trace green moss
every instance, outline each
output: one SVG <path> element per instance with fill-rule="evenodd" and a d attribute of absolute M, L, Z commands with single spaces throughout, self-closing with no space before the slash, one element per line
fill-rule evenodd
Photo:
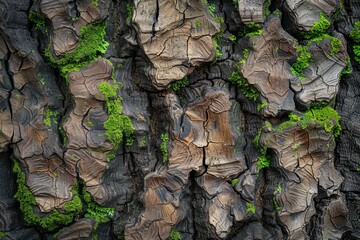
<path fill-rule="evenodd" d="M 342 42 L 338 39 L 334 37 L 327 34 L 321 34 L 311 39 L 305 46 L 299 45 L 296 50 L 297 51 L 299 55 L 296 61 L 291 67 L 290 69 L 293 75 L 297 76 L 301 79 L 305 78 L 303 71 L 305 69 L 310 66 L 310 64 L 313 60 L 308 50 L 311 44 L 314 42 L 319 45 L 324 39 L 328 39 L 332 41 L 330 42 L 331 46 L 331 50 L 328 54 L 327 57 L 332 56 L 340 51 L 340 49 L 342 46 Z"/>
<path fill-rule="evenodd" d="M 330 42 L 331 46 L 331 50 L 328 55 L 331 56 L 332 56 L 340 51 L 340 47 L 342 46 L 342 42 L 338 39 L 335 37 L 331 36 L 327 34 L 322 34 L 314 38 L 310 39 L 310 43 L 309 41 L 307 45 L 309 47 L 313 41 L 314 42 L 317 44 L 320 44 L 324 39 L 328 39 L 332 41 Z"/>
<path fill-rule="evenodd" d="M 92 5 L 97 7 L 98 5 L 98 0 L 92 0 Z"/>
<path fill-rule="evenodd" d="M 339 6 L 337 10 L 333 15 L 333 19 L 337 19 L 338 18 L 340 13 L 343 9 L 343 4 L 342 0 L 339 2 Z"/>
<path fill-rule="evenodd" d="M 44 125 L 48 127 L 50 127 L 52 124 L 53 123 L 57 124 L 58 123 L 57 121 L 57 117 L 59 113 L 50 109 L 46 109 L 44 112 Z"/>
<path fill-rule="evenodd" d="M 243 57 L 242 58 L 239 62 L 241 64 L 245 64 L 248 58 L 249 54 L 249 49 L 244 49 L 242 53 L 243 53 Z"/>
<path fill-rule="evenodd" d="M 217 22 L 220 26 L 220 24 L 225 22 L 224 18 L 222 17 L 215 16 L 214 18 L 215 22 Z"/>
<path fill-rule="evenodd" d="M 176 229 L 172 229 L 169 237 L 168 240 L 181 240 L 182 238 L 181 234 Z"/>
<path fill-rule="evenodd" d="M 60 226 L 70 224 L 73 220 L 76 215 L 81 211 L 81 208 L 76 208 L 75 206 L 79 207 L 75 198 L 66 204 L 71 207 L 71 211 L 67 211 L 66 213 L 60 213 L 55 209 L 51 211 L 51 213 L 43 217 L 39 217 L 34 211 L 33 207 L 37 206 L 36 205 L 35 197 L 27 186 L 26 183 L 26 178 L 25 174 L 21 169 L 18 162 L 15 159 L 14 162 L 13 170 L 17 177 L 16 184 L 17 182 L 17 191 L 14 197 L 20 204 L 20 210 L 22 211 L 25 222 L 30 225 L 35 225 L 39 226 L 45 230 L 52 231 L 60 227 Z"/>
<path fill-rule="evenodd" d="M 282 13 L 281 12 L 279 9 L 277 9 L 272 13 L 275 15 L 279 17 L 279 15 L 280 17 Z"/>
<path fill-rule="evenodd" d="M 106 82 L 101 82 L 103 83 L 99 84 L 99 91 L 104 95 L 105 99 L 106 100 L 110 100 L 108 99 L 113 98 L 117 96 L 118 89 L 118 85 L 117 84 L 111 85 L 110 84 Z"/>
<path fill-rule="evenodd" d="M 97 237 L 96 231 L 99 225 L 99 224 L 108 222 L 114 215 L 115 211 L 115 209 L 113 208 L 109 208 L 103 207 L 96 203 L 92 201 L 91 196 L 86 190 L 86 186 L 83 186 L 82 191 L 82 197 L 85 202 L 87 206 L 87 210 L 84 216 L 87 218 L 91 218 L 95 220 L 95 225 L 93 229 L 93 235 L 92 239 L 94 240 L 98 238 Z"/>
<path fill-rule="evenodd" d="M 331 43 L 332 49 L 330 53 L 330 57 L 331 56 L 338 53 L 342 44 L 340 40 L 334 37 L 331 37 Z"/>
<path fill-rule="evenodd" d="M 146 136 L 142 136 L 140 142 L 139 143 L 139 147 L 145 147 L 146 145 L 146 140 L 147 140 Z"/>
<path fill-rule="evenodd" d="M 340 81 L 344 75 L 349 75 L 351 72 L 351 61 L 349 56 L 347 59 L 347 64 L 345 68 L 344 68 L 340 74 Z"/>
<path fill-rule="evenodd" d="M 35 28 L 35 29 L 39 29 L 45 26 L 45 17 L 42 15 L 36 12 L 32 11 L 30 11 L 28 16 L 30 21 L 34 24 Z"/>
<path fill-rule="evenodd" d="M 351 39 L 357 44 L 360 44 L 360 21 L 356 22 L 355 22 L 354 26 L 351 31 L 350 34 Z"/>
<path fill-rule="evenodd" d="M 277 194 L 278 193 L 282 193 L 283 190 L 281 185 L 279 184 L 276 189 Z"/>
<path fill-rule="evenodd" d="M 195 22 L 194 22 L 196 27 L 201 27 L 202 25 L 202 24 L 199 20 L 195 20 Z"/>
<path fill-rule="evenodd" d="M 177 92 L 178 91 L 183 88 L 189 85 L 189 82 L 187 77 L 185 76 L 183 79 L 173 82 L 168 85 L 168 88 L 170 88 Z"/>
<path fill-rule="evenodd" d="M 240 91 L 244 94 L 244 96 L 253 101 L 257 101 L 260 99 L 260 95 L 256 88 L 250 85 L 246 79 L 244 78 L 240 72 L 240 64 L 235 64 L 235 71 L 233 72 L 232 73 L 228 80 L 232 83 L 236 85 Z"/>
<path fill-rule="evenodd" d="M 86 190 L 84 186 L 82 194 L 83 198 L 87 205 L 87 212 L 85 213 L 85 217 L 89 218 L 93 218 L 96 222 L 96 226 L 97 226 L 101 223 L 105 223 L 109 221 L 111 217 L 113 217 L 115 212 L 115 208 L 109 208 L 103 207 L 96 203 L 92 201 L 91 196 Z"/>
<path fill-rule="evenodd" d="M 81 212 L 82 208 L 83 207 L 82 202 L 79 196 L 79 186 L 78 182 L 73 186 L 72 191 L 73 195 L 73 199 L 72 200 L 65 203 L 64 206 L 64 210 L 66 210 L 68 212 L 72 212 L 78 214 Z"/>
<path fill-rule="evenodd" d="M 256 211 L 255 206 L 254 204 L 247 202 L 246 203 L 246 213 L 250 213 L 255 214 Z"/>
<path fill-rule="evenodd" d="M 303 46 L 299 45 L 296 50 L 299 54 L 299 55 L 296 61 L 291 67 L 290 69 L 293 75 L 298 76 L 299 76 L 300 79 L 304 79 L 305 77 L 303 71 L 306 68 L 310 66 L 310 62 L 312 62 L 312 58 L 310 53 L 308 51 L 308 46 Z"/>
<path fill-rule="evenodd" d="M 105 134 L 106 136 L 114 146 L 114 151 L 116 151 L 118 146 L 123 140 L 124 137 L 127 145 L 132 145 L 133 141 L 133 137 L 134 127 L 132 124 L 131 119 L 126 115 L 122 114 L 122 107 L 121 103 L 122 99 L 120 96 L 117 96 L 118 86 L 117 84 L 111 85 L 106 82 L 102 82 L 99 86 L 99 91 L 104 95 L 107 109 L 108 119 L 104 123 L 104 128 L 106 129 Z"/>
<path fill-rule="evenodd" d="M 261 25 L 258 23 L 251 22 L 250 24 L 246 25 L 245 32 L 245 36 L 249 37 L 253 37 L 261 35 L 263 33 L 263 29 Z"/>
<path fill-rule="evenodd" d="M 230 41 L 235 42 L 237 39 L 235 35 L 231 35 L 229 38 Z"/>
<path fill-rule="evenodd" d="M 238 178 L 235 178 L 237 179 L 233 179 L 231 182 L 231 185 L 234 187 L 238 182 Z"/>
<path fill-rule="evenodd" d="M 106 27 L 106 22 L 102 21 L 86 25 L 81 27 L 80 32 L 79 43 L 75 51 L 67 53 L 60 58 L 59 59 L 55 59 L 51 52 L 49 47 L 45 49 L 45 56 L 49 59 L 50 63 L 53 67 L 59 68 L 61 75 L 67 79 L 69 72 L 79 71 L 83 67 L 87 65 L 91 62 L 98 58 L 100 55 L 105 53 L 109 44 L 108 42 L 104 40 L 105 33 Z"/>
<path fill-rule="evenodd" d="M 265 16 L 266 17 L 268 17 L 271 13 L 270 9 L 271 1 L 272 0 L 267 0 L 264 2 Z"/>
<path fill-rule="evenodd" d="M 301 144 L 298 143 L 293 146 L 292 147 L 292 151 L 295 152 L 300 149 L 301 145 Z"/>
<path fill-rule="evenodd" d="M 260 102 L 257 106 L 257 110 L 259 111 L 265 107 L 266 105 L 267 107 L 267 103 L 268 104 L 266 100 L 262 100 L 261 103 Z"/>
<path fill-rule="evenodd" d="M 0 237 L 4 237 L 8 235 L 7 234 L 6 232 L 1 232 L 0 230 Z"/>
<path fill-rule="evenodd" d="M 337 112 L 329 106 L 325 107 L 314 107 L 310 108 L 304 113 L 300 116 L 292 113 L 289 116 L 289 120 L 279 125 L 275 130 L 280 131 L 295 124 L 300 124 L 303 128 L 307 128 L 308 123 L 315 122 L 319 123 L 323 127 L 326 132 L 332 133 L 334 137 L 339 137 L 341 130 L 340 119 L 341 119 Z"/>
<path fill-rule="evenodd" d="M 355 60 L 359 63 L 360 63 L 360 45 L 354 45 L 353 47 L 353 51 L 355 56 Z"/>
<path fill-rule="evenodd" d="M 308 33 L 304 33 L 304 37 L 307 39 L 309 39 L 314 38 L 326 33 L 330 26 L 331 25 L 329 21 L 324 13 L 320 13 L 319 18 L 321 19 L 317 22 L 314 22 L 314 24 Z"/>
<path fill-rule="evenodd" d="M 262 155 L 266 154 L 267 148 L 261 146 L 259 141 L 260 141 L 261 134 L 264 127 L 263 127 L 259 129 L 252 142 L 253 142 L 253 143 L 255 147 Z"/>
<path fill-rule="evenodd" d="M 160 150 L 162 154 L 163 158 L 163 162 L 166 162 L 168 159 L 168 147 L 169 137 L 168 133 L 165 133 L 161 134 L 161 139 L 162 141 L 160 146 Z"/>
<path fill-rule="evenodd" d="M 270 160 L 265 156 L 267 155 L 263 155 L 259 157 L 258 156 L 257 163 L 257 170 L 259 171 L 264 168 L 268 168 L 270 165 Z"/>
<path fill-rule="evenodd" d="M 360 63 L 360 21 L 356 22 L 353 28 L 350 33 L 350 38 L 354 41 L 353 50 L 355 56 L 355 60 L 359 63 Z"/>
<path fill-rule="evenodd" d="M 262 132 L 263 129 L 266 128 L 270 128 L 272 127 L 270 123 L 266 122 L 266 123 L 263 127 L 259 129 L 252 142 L 260 154 L 260 155 L 257 159 L 257 167 L 258 173 L 261 169 L 266 168 L 268 168 L 270 165 L 270 160 L 267 156 L 267 146 L 265 145 L 260 145 L 260 139 Z"/>
<path fill-rule="evenodd" d="M 67 142 L 67 138 L 66 133 L 62 127 L 59 127 L 58 130 L 60 134 L 62 140 L 63 146 L 66 146 Z"/>
<path fill-rule="evenodd" d="M 214 4 L 209 4 L 207 8 L 208 8 L 208 10 L 209 14 L 213 17 L 215 17 L 216 7 L 216 5 Z"/>
<path fill-rule="evenodd" d="M 276 211 L 280 211 L 281 209 L 281 208 L 275 196 L 274 195 L 273 200 L 274 207 Z"/>
<path fill-rule="evenodd" d="M 127 19 L 125 20 L 130 21 L 131 21 L 133 17 L 134 7 L 132 4 L 128 3 L 126 6 L 127 15 Z"/>
<path fill-rule="evenodd" d="M 45 85 L 46 81 L 45 77 L 41 74 L 39 72 L 36 76 L 36 78 L 39 82 L 41 85 Z"/>
<path fill-rule="evenodd" d="M 217 33 L 213 39 L 214 46 L 216 50 L 216 51 L 215 55 L 216 59 L 221 58 L 223 54 L 220 48 L 219 44 L 222 33 L 218 33 L 218 35 Z"/>

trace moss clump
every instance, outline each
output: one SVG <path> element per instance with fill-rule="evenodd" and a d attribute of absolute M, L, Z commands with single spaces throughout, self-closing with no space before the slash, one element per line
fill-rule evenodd
<path fill-rule="evenodd" d="M 53 123 L 57 124 L 58 123 L 57 121 L 57 117 L 59 113 L 50 109 L 46 109 L 44 113 L 44 124 L 45 126 L 50 127 L 52 124 Z"/>
<path fill-rule="evenodd" d="M 306 33 L 304 33 L 304 37 L 307 39 L 309 39 L 317 37 L 325 33 L 329 28 L 331 24 L 324 13 L 320 13 L 319 18 L 321 19 L 317 22 L 314 22 L 314 24 L 310 31 Z"/>
<path fill-rule="evenodd" d="M 129 3 L 126 5 L 127 19 L 125 20 L 130 21 L 131 21 L 133 17 L 134 8 L 132 4 Z"/>
<path fill-rule="evenodd" d="M 80 213 L 83 206 L 78 204 L 78 200 L 75 196 L 71 201 L 66 203 L 67 209 L 70 209 L 64 213 L 60 213 L 55 209 L 51 211 L 51 213 L 43 217 L 39 217 L 32 208 L 36 206 L 36 201 L 34 196 L 26 184 L 26 178 L 25 174 L 21 169 L 18 162 L 14 160 L 14 164 L 13 169 L 14 173 L 16 173 L 17 177 L 16 184 L 17 182 L 17 191 L 14 197 L 20 204 L 20 210 L 22 211 L 24 220 L 27 224 L 40 226 L 42 228 L 49 231 L 53 231 L 63 225 L 66 225 L 71 223 L 76 215 Z"/>
<path fill-rule="evenodd" d="M 353 46 L 353 51 L 355 56 L 355 60 L 359 63 L 360 63 L 360 21 L 359 21 L 357 22 L 356 22 L 353 28 L 350 33 L 350 38 L 356 43 Z"/>
<path fill-rule="evenodd" d="M 324 130 L 329 133 L 332 133 L 334 137 L 338 137 L 341 131 L 341 127 L 340 122 L 341 118 L 335 110 L 329 106 L 323 107 L 312 107 L 308 109 L 305 113 L 300 116 L 293 113 L 289 114 L 289 120 L 279 125 L 275 130 L 280 131 L 286 128 L 299 123 L 301 127 L 305 129 L 310 122 L 316 122 L 323 126 Z"/>
<path fill-rule="evenodd" d="M 142 136 L 141 139 L 138 144 L 139 147 L 145 147 L 147 142 L 147 140 L 146 136 Z"/>
<path fill-rule="evenodd" d="M 275 15 L 279 17 L 279 15 L 280 17 L 282 13 L 281 12 L 279 9 L 277 9 L 272 13 Z"/>
<path fill-rule="evenodd" d="M 75 51 L 67 53 L 60 58 L 59 59 L 55 59 L 51 52 L 49 47 L 45 49 L 45 56 L 49 59 L 50 63 L 53 67 L 59 68 L 61 75 L 67 79 L 69 72 L 79 71 L 83 67 L 87 65 L 91 62 L 98 58 L 98 56 L 105 53 L 109 44 L 108 42 L 104 40 L 105 33 L 106 27 L 106 21 L 99 22 L 90 24 L 81 27 L 80 32 L 79 43 Z"/>
<path fill-rule="evenodd" d="M 299 45 L 296 50 L 299 54 L 299 55 L 296 61 L 292 66 L 290 69 L 293 75 L 297 75 L 301 78 L 299 79 L 304 79 L 304 75 L 303 70 L 310 66 L 310 64 L 313 60 L 308 50 L 311 44 L 314 42 L 319 45 L 323 40 L 328 39 L 330 40 L 331 47 L 331 51 L 326 55 L 329 57 L 334 55 L 337 54 L 342 46 L 342 42 L 338 39 L 335 37 L 331 36 L 327 34 L 322 34 L 314 38 L 310 39 L 306 45 L 305 46 Z"/>
<path fill-rule="evenodd" d="M 163 158 L 163 162 L 166 162 L 168 159 L 168 147 L 169 137 L 168 133 L 165 133 L 161 134 L 161 139 L 162 141 L 160 146 L 160 150 L 162 154 Z"/>
<path fill-rule="evenodd" d="M 301 144 L 299 143 L 298 143 L 293 146 L 291 147 L 293 148 L 291 148 L 293 152 L 295 152 L 301 148 Z"/>
<path fill-rule="evenodd" d="M 75 208 L 76 209 L 81 207 L 82 210 L 82 202 L 85 202 L 86 206 L 86 212 L 84 216 L 84 217 L 89 218 L 91 218 L 95 220 L 95 225 L 93 231 L 94 233 L 92 239 L 97 239 L 97 236 L 96 231 L 99 225 L 99 224 L 104 223 L 110 220 L 110 218 L 114 216 L 114 214 L 115 210 L 113 208 L 109 208 L 103 207 L 92 201 L 90 194 L 86 191 L 86 188 L 83 181 L 81 180 L 77 182 L 77 184 L 73 187 L 72 191 L 74 195 L 73 202 L 73 204 L 65 204 L 64 208 L 71 209 Z"/>
<path fill-rule="evenodd" d="M 72 201 L 69 201 L 64 204 L 64 210 L 68 212 L 73 212 L 79 214 L 83 207 L 81 199 L 79 195 L 79 186 L 78 181 L 73 187 L 72 189 L 73 197 Z"/>
<path fill-rule="evenodd" d="M 4 237 L 8 235 L 7 234 L 6 232 L 1 232 L 0 230 L 0 237 Z"/>
<path fill-rule="evenodd" d="M 360 44 L 360 21 L 359 21 L 355 23 L 353 28 L 350 33 L 350 36 L 355 43 Z"/>
<path fill-rule="evenodd" d="M 292 74 L 296 76 L 296 75 L 300 77 L 300 79 L 304 79 L 305 77 L 303 71 L 306 68 L 310 66 L 310 62 L 312 62 L 312 58 L 310 53 L 308 51 L 308 46 L 300 46 L 302 45 L 298 46 L 296 50 L 299 54 L 299 55 L 295 63 L 291 66 L 290 71 L 291 69 Z"/>
<path fill-rule="evenodd" d="M 92 5 L 97 7 L 98 5 L 98 0 L 92 0 Z"/>
<path fill-rule="evenodd" d="M 281 208 L 275 196 L 274 195 L 273 200 L 274 207 L 277 212 L 281 210 Z"/>
<path fill-rule="evenodd" d="M 237 39 L 235 35 L 230 35 L 229 40 L 233 42 L 235 42 Z"/>
<path fill-rule="evenodd" d="M 26 223 L 39 226 L 43 229 L 50 231 L 60 228 L 61 226 L 70 224 L 74 219 L 77 216 L 82 212 L 83 206 L 83 200 L 86 204 L 87 208 L 87 212 L 85 213 L 85 217 L 92 218 L 96 221 L 95 227 L 95 231 L 99 224 L 107 222 L 114 214 L 115 209 L 103 207 L 93 202 L 90 195 L 81 181 L 75 184 L 72 189 L 73 199 L 64 204 L 65 213 L 61 213 L 55 209 L 51 211 L 51 213 L 43 217 L 38 216 L 33 209 L 36 205 L 36 201 L 34 196 L 30 190 L 26 185 L 26 178 L 25 174 L 21 169 L 18 162 L 14 160 L 13 172 L 17 174 L 17 180 L 16 180 L 18 188 L 14 198 L 19 201 L 21 211 L 23 212 L 23 216 Z M 92 238 L 96 240 L 96 235 Z M 81 185 L 82 191 L 79 190 Z"/>
<path fill-rule="evenodd" d="M 257 163 L 257 170 L 259 171 L 264 168 L 268 168 L 270 165 L 270 160 L 265 156 L 267 155 L 263 155 L 259 157 L 258 156 Z"/>
<path fill-rule="evenodd" d="M 270 9 L 271 1 L 272 0 L 267 0 L 264 2 L 265 16 L 266 17 L 268 17 L 271 13 Z"/>
<path fill-rule="evenodd" d="M 58 130 L 60 134 L 61 138 L 60 138 L 62 141 L 63 146 L 66 146 L 67 142 L 67 136 L 65 130 L 61 127 L 59 127 Z"/>
<path fill-rule="evenodd" d="M 282 193 L 283 191 L 283 189 L 281 185 L 279 184 L 276 189 L 277 194 L 278 193 Z"/>
<path fill-rule="evenodd" d="M 351 72 L 351 61 L 349 56 L 347 59 L 347 64 L 345 68 L 344 68 L 340 74 L 340 79 L 342 79 L 342 76 L 347 75 L 349 75 Z"/>
<path fill-rule="evenodd" d="M 243 53 L 243 57 L 242 58 L 239 62 L 241 64 L 245 64 L 248 58 L 249 54 L 249 49 L 245 48 L 247 49 L 244 49 L 242 53 Z"/>
<path fill-rule="evenodd" d="M 201 27 L 202 25 L 202 24 L 199 20 L 195 20 L 194 23 L 196 27 Z"/>
<path fill-rule="evenodd" d="M 92 201 L 91 196 L 88 192 L 87 192 L 85 187 L 83 187 L 82 196 L 84 200 L 87 205 L 87 212 L 85 213 L 85 217 L 89 218 L 93 218 L 95 220 L 96 224 L 94 228 L 96 229 L 99 224 L 109 222 L 110 218 L 114 216 L 115 210 L 114 208 L 109 208 L 103 207 L 96 203 Z"/>
<path fill-rule="evenodd" d="M 259 111 L 262 110 L 266 105 L 267 107 L 267 103 L 268 104 L 266 100 L 262 100 L 257 106 L 257 110 Z"/>
<path fill-rule="evenodd" d="M 181 234 L 176 229 L 172 229 L 169 238 L 168 236 L 168 240 L 181 240 L 182 238 Z"/>
<path fill-rule="evenodd" d="M 174 91 L 178 91 L 183 88 L 189 85 L 189 82 L 187 77 L 185 76 L 183 79 L 173 82 L 168 85 L 168 88 L 170 88 L 174 90 Z"/>
<path fill-rule="evenodd" d="M 331 45 L 332 49 L 329 54 L 331 56 L 332 56 L 338 53 L 342 44 L 340 40 L 334 37 L 330 36 L 331 40 Z"/>
<path fill-rule="evenodd" d="M 209 14 L 214 18 L 215 16 L 216 9 L 216 5 L 214 4 L 210 4 L 207 6 Z"/>
<path fill-rule="evenodd" d="M 255 206 L 254 204 L 247 202 L 246 203 L 246 213 L 250 213 L 255 214 L 256 211 Z"/>
<path fill-rule="evenodd" d="M 323 34 L 319 36 L 318 36 L 315 38 L 311 39 L 307 46 L 310 46 L 311 43 L 314 42 L 318 44 L 320 44 L 321 41 L 325 39 L 327 39 L 331 40 L 330 45 L 331 43 L 331 50 L 329 54 L 329 56 L 331 56 L 339 52 L 340 50 L 341 45 L 342 47 L 342 42 L 338 39 L 335 37 L 331 36 L 327 34 Z"/>
<path fill-rule="evenodd" d="M 42 15 L 36 12 L 32 11 L 30 11 L 28 16 L 30 21 L 34 24 L 36 30 L 41 28 L 45 26 L 45 17 Z"/>
<path fill-rule="evenodd" d="M 245 27 L 242 32 L 239 33 L 239 36 L 242 37 L 254 37 L 258 36 L 264 32 L 262 31 L 264 31 L 262 27 L 259 23 L 252 22 L 245 26 Z"/>
<path fill-rule="evenodd" d="M 102 82 L 99 86 L 99 91 L 104 95 L 108 114 L 108 119 L 104 123 L 104 127 L 106 130 L 105 134 L 106 136 L 114 146 L 116 152 L 118 145 L 122 142 L 124 137 L 126 141 L 126 145 L 130 146 L 133 142 L 133 138 L 134 126 L 133 126 L 130 118 L 126 115 L 122 114 L 122 107 L 121 103 L 122 99 L 120 96 L 117 96 L 118 86 L 117 84 L 111 85 L 106 82 Z"/>
<path fill-rule="evenodd" d="M 253 101 L 257 101 L 260 99 L 260 95 L 256 88 L 255 88 L 249 84 L 247 80 L 241 75 L 240 70 L 240 64 L 235 64 L 235 71 L 233 72 L 228 80 L 232 83 L 236 85 L 240 91 L 244 94 L 244 96 Z"/>
<path fill-rule="evenodd" d="M 234 187 L 238 182 L 238 178 L 235 178 L 237 179 L 233 179 L 231 182 L 231 185 Z"/>
<path fill-rule="evenodd" d="M 260 155 L 257 159 L 257 170 L 259 171 L 264 168 L 268 168 L 270 165 L 270 160 L 267 156 L 267 146 L 265 145 L 260 145 L 260 139 L 263 128 L 267 127 L 271 127 L 271 124 L 267 122 L 263 127 L 258 130 L 258 132 L 252 141 L 256 149 L 259 151 Z"/>
<path fill-rule="evenodd" d="M 220 48 L 219 41 L 220 43 L 220 39 L 223 34 L 222 33 L 218 33 L 218 35 L 217 33 L 213 39 L 214 46 L 216 50 L 215 55 L 216 59 L 221 58 L 223 54 Z"/>
<path fill-rule="evenodd" d="M 343 5 L 342 0 L 339 2 L 339 6 L 337 10 L 333 15 L 332 17 L 333 19 L 337 19 L 338 18 L 340 14 L 343 9 Z"/>

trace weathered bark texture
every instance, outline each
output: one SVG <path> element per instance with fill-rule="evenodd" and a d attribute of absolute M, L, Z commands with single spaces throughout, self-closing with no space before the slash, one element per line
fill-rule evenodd
<path fill-rule="evenodd" d="M 171 239 L 360 239 L 360 68 L 353 46 L 357 44 L 351 33 L 360 17 L 360 4 L 354 0 L 258 0 L 217 1 L 129 0 L 0 0 L 0 239 Z"/>

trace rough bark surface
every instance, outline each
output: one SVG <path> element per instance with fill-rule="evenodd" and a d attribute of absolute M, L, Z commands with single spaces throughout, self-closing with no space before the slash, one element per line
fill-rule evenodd
<path fill-rule="evenodd" d="M 360 239 L 360 70 L 353 33 L 360 18 L 360 6 L 357 1 L 273 0 L 204 1 L 140 0 L 133 1 L 85 0 L 70 1 L 42 0 L 0 0 L 0 163 L 0 239 L 241 239 Z"/>

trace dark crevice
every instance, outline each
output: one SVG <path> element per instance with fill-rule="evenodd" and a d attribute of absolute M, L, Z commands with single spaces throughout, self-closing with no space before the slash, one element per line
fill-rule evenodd
<path fill-rule="evenodd" d="M 153 20 L 152 31 L 152 36 L 151 40 L 154 36 L 155 38 L 156 32 L 156 25 L 158 21 L 159 13 L 160 9 L 159 8 L 159 0 L 156 0 L 156 9 L 155 16 Z"/>

